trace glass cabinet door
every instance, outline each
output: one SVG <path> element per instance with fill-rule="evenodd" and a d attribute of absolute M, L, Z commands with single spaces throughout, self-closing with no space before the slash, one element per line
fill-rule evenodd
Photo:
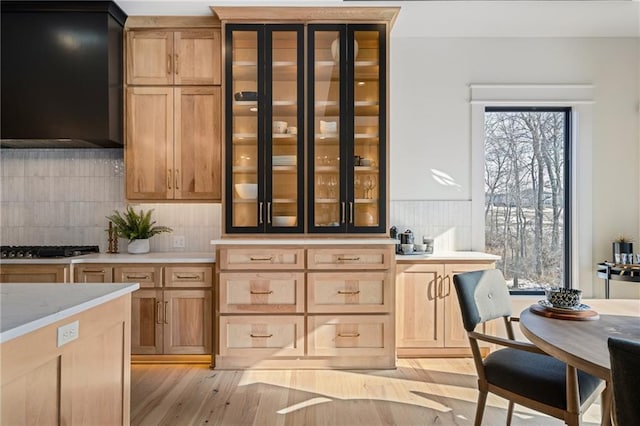
<path fill-rule="evenodd" d="M 309 231 L 314 232 L 327 233 L 344 232 L 346 228 L 346 164 L 344 160 L 347 154 L 348 128 L 343 120 L 346 116 L 346 82 L 345 77 L 347 68 L 346 59 L 346 27 L 342 25 L 309 25 L 308 41 L 309 78 L 308 87 L 309 101 L 308 108 L 309 126 L 308 135 L 309 153 L 308 157 L 309 169 Z"/>
<path fill-rule="evenodd" d="M 304 130 L 303 27 L 299 25 L 228 24 L 226 28 L 226 158 L 226 178 L 225 213 L 226 233 L 300 232 L 304 230 L 304 201 L 303 179 L 304 161 L 303 140 Z"/>
<path fill-rule="evenodd" d="M 261 39 L 260 26 L 245 26 L 234 28 L 228 28 L 226 43 L 226 83 L 227 87 L 226 120 L 226 215 L 227 230 L 232 229 L 236 232 L 259 232 L 264 226 L 260 214 L 263 207 L 264 190 L 262 185 L 263 165 L 261 161 L 264 143 L 260 125 L 259 114 L 262 92 L 259 82 L 262 78 L 260 67 Z"/>
<path fill-rule="evenodd" d="M 309 232 L 328 233 L 344 232 L 353 233 L 386 233 L 386 30 L 384 25 L 361 24 L 345 25 L 316 24 L 309 26 L 308 43 L 309 73 L 308 93 L 309 141 Z"/>
<path fill-rule="evenodd" d="M 349 74 L 348 97 L 352 113 L 351 132 L 353 147 L 352 159 L 354 163 L 349 165 L 352 177 L 350 190 L 348 227 L 350 232 L 385 232 L 386 228 L 386 137 L 386 78 L 383 73 L 386 67 L 386 40 L 383 26 L 371 25 L 348 25 L 348 37 L 353 41 L 353 50 L 348 51 L 348 60 L 352 67 Z"/>
<path fill-rule="evenodd" d="M 304 66 L 303 43 L 303 27 L 299 25 L 267 25 L 266 30 L 266 68 L 266 120 L 265 124 L 267 143 L 266 157 L 267 169 L 270 175 L 266 182 L 266 212 L 267 232 L 302 232 L 304 228 L 304 165 L 303 146 L 304 124 L 304 104 L 303 100 L 304 88 L 303 70 Z"/>

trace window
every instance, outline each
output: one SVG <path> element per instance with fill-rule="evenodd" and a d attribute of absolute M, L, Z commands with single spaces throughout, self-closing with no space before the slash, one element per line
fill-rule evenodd
<path fill-rule="evenodd" d="M 538 294 L 546 285 L 571 287 L 570 191 L 570 108 L 532 107 L 486 107 L 484 115 L 485 144 L 484 148 L 485 228 L 485 247 L 487 252 L 502 256 L 497 266 L 504 274 L 512 293 L 519 294 Z"/>

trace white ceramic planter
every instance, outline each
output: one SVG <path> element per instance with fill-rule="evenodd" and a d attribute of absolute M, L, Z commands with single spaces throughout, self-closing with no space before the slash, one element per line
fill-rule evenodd
<path fill-rule="evenodd" d="M 149 239 L 137 239 L 129 242 L 127 250 L 129 254 L 139 254 L 148 253 L 150 250 Z"/>

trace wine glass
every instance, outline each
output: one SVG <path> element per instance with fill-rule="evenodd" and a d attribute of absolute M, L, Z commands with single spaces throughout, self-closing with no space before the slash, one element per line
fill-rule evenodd
<path fill-rule="evenodd" d="M 317 178 L 317 197 L 319 198 L 323 198 L 322 195 L 326 192 L 325 187 L 325 183 L 324 178 L 322 175 L 318 175 Z"/>
<path fill-rule="evenodd" d="M 334 199 L 335 199 L 336 195 L 335 190 L 336 185 L 337 187 L 337 180 L 335 176 L 331 176 L 329 179 L 328 185 L 329 187 L 329 198 Z"/>
<path fill-rule="evenodd" d="M 354 182 L 354 194 L 356 194 L 356 199 L 359 192 L 359 190 L 361 185 L 361 181 L 359 176 L 356 176 Z"/>
<path fill-rule="evenodd" d="M 370 192 L 373 187 L 373 182 L 371 176 L 368 176 L 365 181 L 363 185 L 364 187 L 364 198 L 371 198 L 370 193 Z"/>

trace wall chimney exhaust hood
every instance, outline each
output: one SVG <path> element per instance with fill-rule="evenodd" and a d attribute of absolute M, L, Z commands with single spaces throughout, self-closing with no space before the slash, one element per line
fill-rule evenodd
<path fill-rule="evenodd" d="M 126 15 L 113 1 L 19 1 L 3 0 L 1 5 L 0 88 L 1 96 L 0 148 L 115 148 L 123 146 L 123 31 Z"/>

